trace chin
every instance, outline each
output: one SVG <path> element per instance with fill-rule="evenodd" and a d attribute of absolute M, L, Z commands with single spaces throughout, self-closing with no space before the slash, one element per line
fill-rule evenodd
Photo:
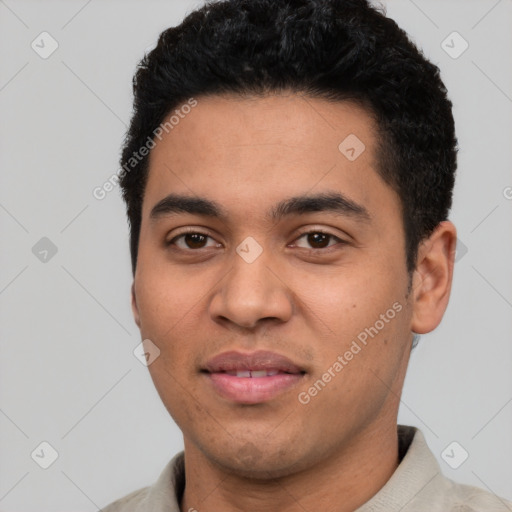
<path fill-rule="evenodd" d="M 294 443 L 286 448 L 285 444 L 290 444 L 291 440 L 287 439 L 280 445 L 275 442 L 271 443 L 266 440 L 259 441 L 254 440 L 248 441 L 242 439 L 238 441 L 229 438 L 227 446 L 216 445 L 213 451 L 210 447 L 202 452 L 216 465 L 224 471 L 235 474 L 240 477 L 255 480 L 271 480 L 286 477 L 299 471 L 304 468 L 309 466 L 306 455 L 296 452 Z"/>

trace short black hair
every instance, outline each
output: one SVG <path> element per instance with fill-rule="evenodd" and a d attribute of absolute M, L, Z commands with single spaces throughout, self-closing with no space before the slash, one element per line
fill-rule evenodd
<path fill-rule="evenodd" d="M 419 243 L 431 234 L 437 225 L 447 218 L 451 206 L 457 159 L 457 143 L 451 104 L 437 66 L 431 63 L 393 20 L 386 17 L 384 9 L 372 6 L 367 0 L 222 0 L 207 2 L 203 7 L 190 13 L 179 26 L 169 28 L 160 34 L 157 46 L 140 61 L 133 79 L 134 111 L 122 150 L 120 180 L 130 225 L 130 244 L 133 273 L 136 268 L 143 198 L 148 174 L 148 155 L 140 157 L 139 150 L 153 140 L 155 131 L 173 109 L 193 98 L 211 95 L 264 95 L 288 91 L 333 101 L 351 100 L 364 107 L 376 122 L 378 129 L 378 173 L 400 196 L 405 235 L 407 270 L 411 273 L 415 267 Z"/>

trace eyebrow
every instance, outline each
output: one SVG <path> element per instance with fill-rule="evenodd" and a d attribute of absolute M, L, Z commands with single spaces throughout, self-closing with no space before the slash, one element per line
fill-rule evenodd
<path fill-rule="evenodd" d="M 371 216 L 366 208 L 340 193 L 331 192 L 312 195 L 302 195 L 289 198 L 280 202 L 269 210 L 266 215 L 267 218 L 276 221 L 295 215 L 302 215 L 313 212 L 328 212 L 366 222 L 371 222 Z M 150 214 L 150 218 L 155 220 L 159 218 L 175 214 L 184 213 L 209 217 L 227 221 L 229 216 L 227 210 L 217 202 L 205 198 L 174 194 L 169 194 L 153 207 Z"/>

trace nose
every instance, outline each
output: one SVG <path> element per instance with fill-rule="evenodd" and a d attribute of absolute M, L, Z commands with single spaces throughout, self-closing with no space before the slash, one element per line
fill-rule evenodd
<path fill-rule="evenodd" d="M 258 324 L 271 319 L 277 322 L 287 322 L 293 314 L 293 307 L 292 292 L 281 277 L 274 259 L 271 254 L 264 251 L 254 262 L 249 263 L 235 253 L 233 257 L 233 266 L 221 281 L 210 303 L 210 314 L 212 319 L 217 322 L 230 322 L 246 329 L 255 329 Z"/>

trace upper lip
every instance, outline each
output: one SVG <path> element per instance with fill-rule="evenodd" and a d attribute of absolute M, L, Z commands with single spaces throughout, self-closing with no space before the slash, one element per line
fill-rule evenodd
<path fill-rule="evenodd" d="M 214 373 L 232 371 L 240 371 L 277 370 L 285 373 L 298 374 L 305 373 L 304 369 L 295 364 L 288 358 L 282 355 L 268 351 L 260 351 L 249 353 L 244 353 L 237 351 L 228 351 L 217 355 L 212 358 L 206 363 L 205 370 L 210 373 Z"/>

